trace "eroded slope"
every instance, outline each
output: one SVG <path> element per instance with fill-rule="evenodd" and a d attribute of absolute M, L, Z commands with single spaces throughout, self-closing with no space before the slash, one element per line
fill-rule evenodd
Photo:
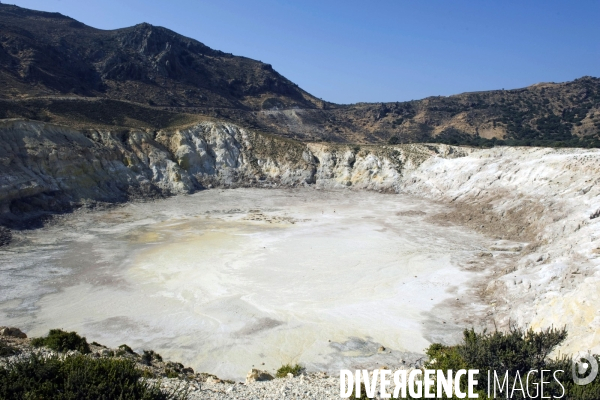
<path fill-rule="evenodd" d="M 123 201 L 133 196 L 149 197 L 192 192 L 201 188 L 248 186 L 264 187 L 313 185 L 325 188 L 350 188 L 409 193 L 454 205 L 453 211 L 433 217 L 440 223 L 447 221 L 465 224 L 496 239 L 497 243 L 488 255 L 502 261 L 503 268 L 493 272 L 494 279 L 477 283 L 481 296 L 489 306 L 486 323 L 504 326 L 510 321 L 535 327 L 568 325 L 570 336 L 566 346 L 571 352 L 581 348 L 598 350 L 600 343 L 594 333 L 598 325 L 597 295 L 599 291 L 600 203 L 598 184 L 600 151 L 579 149 L 497 148 L 482 150 L 441 145 L 358 146 L 302 143 L 255 133 L 228 123 L 205 122 L 180 130 L 116 132 L 98 130 L 82 132 L 38 122 L 4 121 L 0 130 L 0 152 L 2 217 L 5 223 L 14 225 L 49 210 L 58 210 L 98 201 Z M 508 246 L 506 240 L 522 243 Z M 487 268 L 484 257 L 479 268 Z"/>

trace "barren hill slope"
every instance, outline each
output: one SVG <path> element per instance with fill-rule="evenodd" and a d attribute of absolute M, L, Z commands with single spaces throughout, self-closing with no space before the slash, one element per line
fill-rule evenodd
<path fill-rule="evenodd" d="M 34 11 L 10 5 L 0 4 L 0 78 L 3 84 L 0 96 L 6 98 L 65 95 L 101 97 L 160 106 L 194 106 L 231 107 L 245 109 L 260 109 L 263 102 L 287 107 L 295 106 L 313 109 L 320 101 L 304 92 L 291 82 L 273 70 L 269 64 L 211 49 L 198 41 L 184 37 L 168 29 L 144 23 L 128 28 L 107 31 L 93 28 L 60 14 Z"/>
<path fill-rule="evenodd" d="M 102 126 L 157 129 L 194 122 L 207 116 L 236 123 L 244 127 L 305 141 L 324 141 L 366 143 L 442 142 L 452 144 L 491 145 L 495 144 L 600 147 L 600 78 L 584 77 L 571 82 L 538 84 L 521 89 L 467 93 L 446 97 L 440 96 L 405 102 L 341 105 L 325 102 L 309 94 L 262 62 L 221 52 L 165 28 L 145 24 L 109 31 L 96 29 L 57 13 L 40 12 L 0 3 L 0 118 L 27 118 L 88 128 Z"/>

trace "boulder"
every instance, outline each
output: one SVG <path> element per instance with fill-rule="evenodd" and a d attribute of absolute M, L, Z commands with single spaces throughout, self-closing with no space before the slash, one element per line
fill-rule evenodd
<path fill-rule="evenodd" d="M 251 369 L 249 373 L 247 374 L 246 379 L 246 384 L 248 384 L 257 381 L 269 381 L 274 379 L 274 377 L 268 373 L 268 372 L 256 369 Z"/>
<path fill-rule="evenodd" d="M 23 338 L 21 339 L 27 338 L 27 335 L 20 330 L 20 329 L 13 327 L 0 327 L 0 336 L 10 337 L 19 338 Z"/>

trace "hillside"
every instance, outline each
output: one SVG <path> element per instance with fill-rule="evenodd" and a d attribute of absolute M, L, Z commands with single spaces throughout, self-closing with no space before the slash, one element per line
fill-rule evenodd
<path fill-rule="evenodd" d="M 376 139 L 399 143 L 409 141 L 431 140 L 454 144 L 470 141 L 485 143 L 487 139 L 504 139 L 520 144 L 550 144 L 557 141 L 567 142 L 580 137 L 591 143 L 600 144 L 597 139 L 600 132 L 600 78 L 585 77 L 574 81 L 558 84 L 539 84 L 516 90 L 502 90 L 468 93 L 447 97 L 439 96 L 411 102 L 355 105 L 337 114 L 345 115 Z"/>
<path fill-rule="evenodd" d="M 159 106 L 192 107 L 196 106 L 229 107 L 252 110 L 261 108 L 264 103 L 292 107 L 314 108 L 321 102 L 309 95 L 278 73 L 268 64 L 214 50 L 195 40 L 184 37 L 170 30 L 144 23 L 128 28 L 108 31 L 92 28 L 61 14 L 34 11 L 10 5 L 0 4 L 1 45 L 0 50 L 0 76 L 3 86 L 0 96 L 4 98 L 16 98 L 65 95 L 100 97 Z"/>
<path fill-rule="evenodd" d="M 92 28 L 61 14 L 35 11 L 0 3 L 0 118 L 26 118 L 68 125 L 79 128 L 110 127 L 160 129 L 197 122 L 210 117 L 236 123 L 247 128 L 305 141 L 323 141 L 365 143 L 439 142 L 453 144 L 489 145 L 500 144 L 599 147 L 600 143 L 600 78 L 584 77 L 571 82 L 538 84 L 521 89 L 466 93 L 448 97 L 440 96 L 406 102 L 341 105 L 325 102 L 311 95 L 278 73 L 268 64 L 218 51 L 164 28 L 145 24 L 109 31 Z"/>

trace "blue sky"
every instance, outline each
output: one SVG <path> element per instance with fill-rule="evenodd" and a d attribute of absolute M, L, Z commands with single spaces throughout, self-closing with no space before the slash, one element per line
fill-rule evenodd
<path fill-rule="evenodd" d="M 145 22 L 166 27 L 200 41 L 213 48 L 270 63 L 276 70 L 314 95 L 329 101 L 343 103 L 412 100 L 434 95 L 447 95 L 470 91 L 523 87 L 538 82 L 561 82 L 587 75 L 600 76 L 600 0 L 558 1 L 493 1 L 489 0 L 469 1 L 394 1 L 232 0 L 205 1 L 199 0 L 3 0 L 23 7 L 63 13 L 96 28 L 113 29 Z"/>

